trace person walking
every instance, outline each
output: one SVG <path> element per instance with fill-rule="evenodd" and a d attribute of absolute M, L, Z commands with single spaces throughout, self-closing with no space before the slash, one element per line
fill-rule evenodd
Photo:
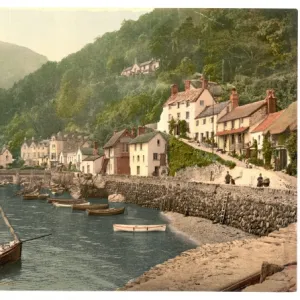
<path fill-rule="evenodd" d="M 227 173 L 225 177 L 225 182 L 226 184 L 230 184 L 231 180 L 231 174 L 230 176 L 229 171 L 227 171 Z"/>
<path fill-rule="evenodd" d="M 262 187 L 263 185 L 263 178 L 261 173 L 260 173 L 258 178 L 257 179 L 257 187 Z"/>

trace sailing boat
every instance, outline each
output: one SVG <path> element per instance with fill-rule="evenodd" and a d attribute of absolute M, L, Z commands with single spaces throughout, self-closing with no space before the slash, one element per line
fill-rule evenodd
<path fill-rule="evenodd" d="M 0 208 L 0 214 L 1 214 L 4 221 L 8 227 L 14 239 L 14 240 L 8 243 L 4 244 L 0 244 L 0 266 L 9 263 L 18 261 L 21 257 L 22 247 L 22 243 L 16 234 L 14 230 L 10 224 L 8 220 L 1 207 Z"/>

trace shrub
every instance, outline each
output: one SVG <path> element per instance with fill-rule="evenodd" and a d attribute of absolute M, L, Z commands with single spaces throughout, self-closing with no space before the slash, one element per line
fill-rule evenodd
<path fill-rule="evenodd" d="M 261 159 L 256 158 L 252 157 L 250 158 L 249 158 L 248 162 L 251 164 L 258 166 L 263 166 L 264 164 L 263 160 Z"/>

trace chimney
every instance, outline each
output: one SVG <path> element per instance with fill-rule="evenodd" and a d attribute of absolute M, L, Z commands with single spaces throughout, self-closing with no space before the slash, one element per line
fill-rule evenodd
<path fill-rule="evenodd" d="M 201 88 L 203 89 L 207 89 L 208 87 L 208 80 L 205 79 L 203 75 L 200 80 L 201 82 Z"/>
<path fill-rule="evenodd" d="M 95 140 L 94 142 L 93 155 L 96 156 L 98 155 L 98 144 Z"/>
<path fill-rule="evenodd" d="M 178 92 L 178 88 L 177 84 L 173 84 L 172 86 L 171 84 L 171 96 L 175 96 Z"/>
<path fill-rule="evenodd" d="M 186 91 L 190 90 L 190 86 L 191 82 L 190 80 L 185 80 L 185 91 Z"/>
<path fill-rule="evenodd" d="M 138 126 L 138 134 L 137 135 L 139 136 L 145 133 L 145 127 L 143 126 Z"/>
<path fill-rule="evenodd" d="M 136 134 L 135 136 L 135 130 L 134 126 L 131 130 L 131 134 L 132 138 L 135 138 Z"/>
<path fill-rule="evenodd" d="M 230 100 L 232 105 L 232 110 L 239 106 L 238 100 L 239 102 L 239 97 L 237 92 L 235 88 L 233 88 L 230 96 Z"/>
<path fill-rule="evenodd" d="M 267 114 L 275 113 L 276 111 L 277 98 L 275 97 L 274 90 L 268 90 L 266 91 L 267 95 L 266 99 L 267 105 Z"/>

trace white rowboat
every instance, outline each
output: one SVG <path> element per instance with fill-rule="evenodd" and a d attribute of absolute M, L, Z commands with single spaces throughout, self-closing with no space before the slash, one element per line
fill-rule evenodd
<path fill-rule="evenodd" d="M 113 224 L 113 227 L 114 231 L 123 231 L 136 232 L 140 232 L 159 231 L 164 231 L 166 230 L 166 226 L 165 224 L 161 225 L 133 225 L 117 224 Z"/>
<path fill-rule="evenodd" d="M 62 204 L 54 202 L 52 204 L 57 207 L 71 207 L 72 209 L 73 204 Z M 77 205 L 88 205 L 91 203 L 89 202 L 85 203 L 79 204 Z"/>

